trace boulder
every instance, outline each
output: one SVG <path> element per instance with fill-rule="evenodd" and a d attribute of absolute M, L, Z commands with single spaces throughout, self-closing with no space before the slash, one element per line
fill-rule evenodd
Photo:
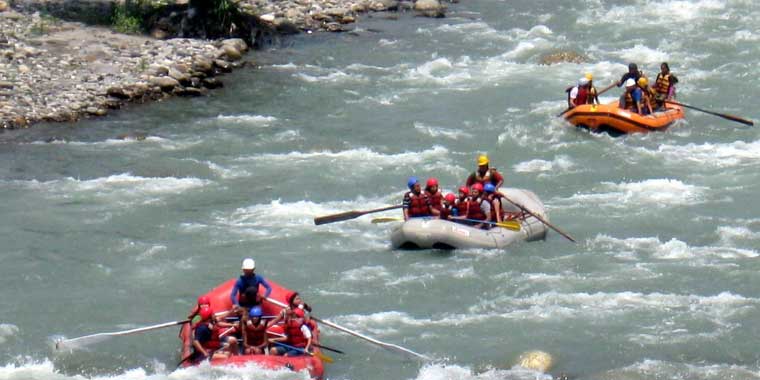
<path fill-rule="evenodd" d="M 174 94 L 179 95 L 177 96 L 195 97 L 202 96 L 204 92 L 200 89 L 192 87 L 178 87 L 173 90 Z"/>
<path fill-rule="evenodd" d="M 12 89 L 14 88 L 14 84 L 10 82 L 6 81 L 0 81 L 0 89 Z"/>
<path fill-rule="evenodd" d="M 112 87 L 109 87 L 106 92 L 108 96 L 110 96 L 119 99 L 129 99 L 130 97 L 123 88 L 116 86 Z"/>
<path fill-rule="evenodd" d="M 244 40 L 240 38 L 232 38 L 230 39 L 226 39 L 222 41 L 222 46 L 229 45 L 233 47 L 239 51 L 240 52 L 244 52 L 248 50 L 248 46 Z"/>
<path fill-rule="evenodd" d="M 202 83 L 203 87 L 211 89 L 219 88 L 223 87 L 223 83 L 219 80 L 215 78 L 206 78 L 202 80 Z"/>
<path fill-rule="evenodd" d="M 229 59 L 235 61 L 239 60 L 243 57 L 241 53 L 238 49 L 231 45 L 223 45 L 217 57 L 220 57 L 225 56 Z"/>
<path fill-rule="evenodd" d="M 417 0 L 414 6 L 414 10 L 419 14 L 423 16 L 436 18 L 440 18 L 445 16 L 444 12 L 446 8 L 437 0 Z"/>
<path fill-rule="evenodd" d="M 0 0 L 0 12 L 4 12 L 4 11 L 8 10 L 9 7 L 7 2 L 2 0 Z"/>
<path fill-rule="evenodd" d="M 192 66 L 192 71 L 208 74 L 212 74 L 214 70 L 214 66 L 213 61 L 204 57 L 198 56 L 194 58 Z"/>
<path fill-rule="evenodd" d="M 371 10 L 375 11 L 398 10 L 398 0 L 374 0 L 370 3 L 369 7 Z"/>
<path fill-rule="evenodd" d="M 166 76 L 168 77 L 154 77 L 150 78 L 150 83 L 155 86 L 160 87 L 162 91 L 168 92 L 173 90 L 174 88 L 179 86 L 180 84 L 176 79 Z"/>
<path fill-rule="evenodd" d="M 583 63 L 588 62 L 588 58 L 581 54 L 573 51 L 560 51 L 556 52 L 550 53 L 544 55 L 539 58 L 539 64 L 546 65 L 550 65 L 563 62 L 578 63 Z"/>

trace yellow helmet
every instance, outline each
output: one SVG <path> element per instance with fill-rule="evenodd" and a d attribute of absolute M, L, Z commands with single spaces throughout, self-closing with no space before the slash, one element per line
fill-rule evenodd
<path fill-rule="evenodd" d="M 586 73 L 585 76 L 585 78 L 589 80 L 589 81 L 593 80 L 593 76 L 592 73 Z"/>
<path fill-rule="evenodd" d="M 487 165 L 489 164 L 489 160 L 487 156 L 488 155 L 480 155 L 477 160 L 478 166 L 482 166 Z"/>
<path fill-rule="evenodd" d="M 640 77 L 638 81 L 638 85 L 643 87 L 648 85 L 648 79 L 645 77 Z"/>

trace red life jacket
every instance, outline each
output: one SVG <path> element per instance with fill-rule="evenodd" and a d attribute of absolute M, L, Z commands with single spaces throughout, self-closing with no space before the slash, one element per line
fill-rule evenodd
<path fill-rule="evenodd" d="M 577 95 L 575 101 L 576 105 L 586 104 L 587 102 L 588 94 L 588 90 L 585 86 L 583 87 L 579 87 Z"/>
<path fill-rule="evenodd" d="M 439 190 L 432 194 L 427 191 L 425 191 L 425 195 L 427 196 L 430 201 L 430 204 L 432 208 L 440 211 L 443 207 L 442 203 L 443 197 L 443 196 L 440 190 Z"/>
<path fill-rule="evenodd" d="M 263 344 L 266 338 L 266 329 L 262 323 L 260 322 L 258 326 L 250 325 L 246 325 L 245 332 L 247 336 L 248 344 L 256 346 Z"/>
<path fill-rule="evenodd" d="M 467 202 L 467 219 L 483 220 L 487 219 L 485 213 L 482 211 L 481 206 L 482 199 L 479 198 L 475 199 L 469 199 Z"/>
<path fill-rule="evenodd" d="M 412 192 L 407 193 L 410 200 L 409 208 L 408 213 L 410 217 L 415 217 L 430 216 L 431 214 L 429 200 L 424 193 L 417 195 Z"/>
<path fill-rule="evenodd" d="M 285 323 L 285 333 L 287 337 L 288 344 L 293 346 L 301 348 L 305 347 L 308 341 L 301 331 L 301 326 L 304 324 L 302 319 L 299 318 L 295 319 L 291 319 Z"/>

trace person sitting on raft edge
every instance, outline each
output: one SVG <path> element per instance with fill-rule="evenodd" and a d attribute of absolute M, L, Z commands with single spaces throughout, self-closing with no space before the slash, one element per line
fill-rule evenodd
<path fill-rule="evenodd" d="M 491 183 L 498 189 L 503 185 L 504 179 L 502 175 L 498 172 L 496 168 L 489 168 L 489 160 L 487 155 L 483 154 L 478 157 L 477 162 L 477 170 L 470 174 L 466 181 L 466 185 L 469 189 L 476 183 L 483 185 L 487 182 Z"/>
<path fill-rule="evenodd" d="M 404 194 L 402 207 L 404 219 L 405 221 L 415 217 L 428 217 L 432 215 L 432 209 L 430 199 L 422 191 L 420 183 L 416 177 L 409 177 L 407 184 L 410 191 Z"/>

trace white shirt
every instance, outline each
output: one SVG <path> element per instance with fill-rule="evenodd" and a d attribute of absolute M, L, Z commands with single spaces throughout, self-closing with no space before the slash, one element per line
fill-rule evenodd
<path fill-rule="evenodd" d="M 578 86 L 575 86 L 571 89 L 570 94 L 570 99 L 576 99 L 578 95 L 579 90 Z"/>

